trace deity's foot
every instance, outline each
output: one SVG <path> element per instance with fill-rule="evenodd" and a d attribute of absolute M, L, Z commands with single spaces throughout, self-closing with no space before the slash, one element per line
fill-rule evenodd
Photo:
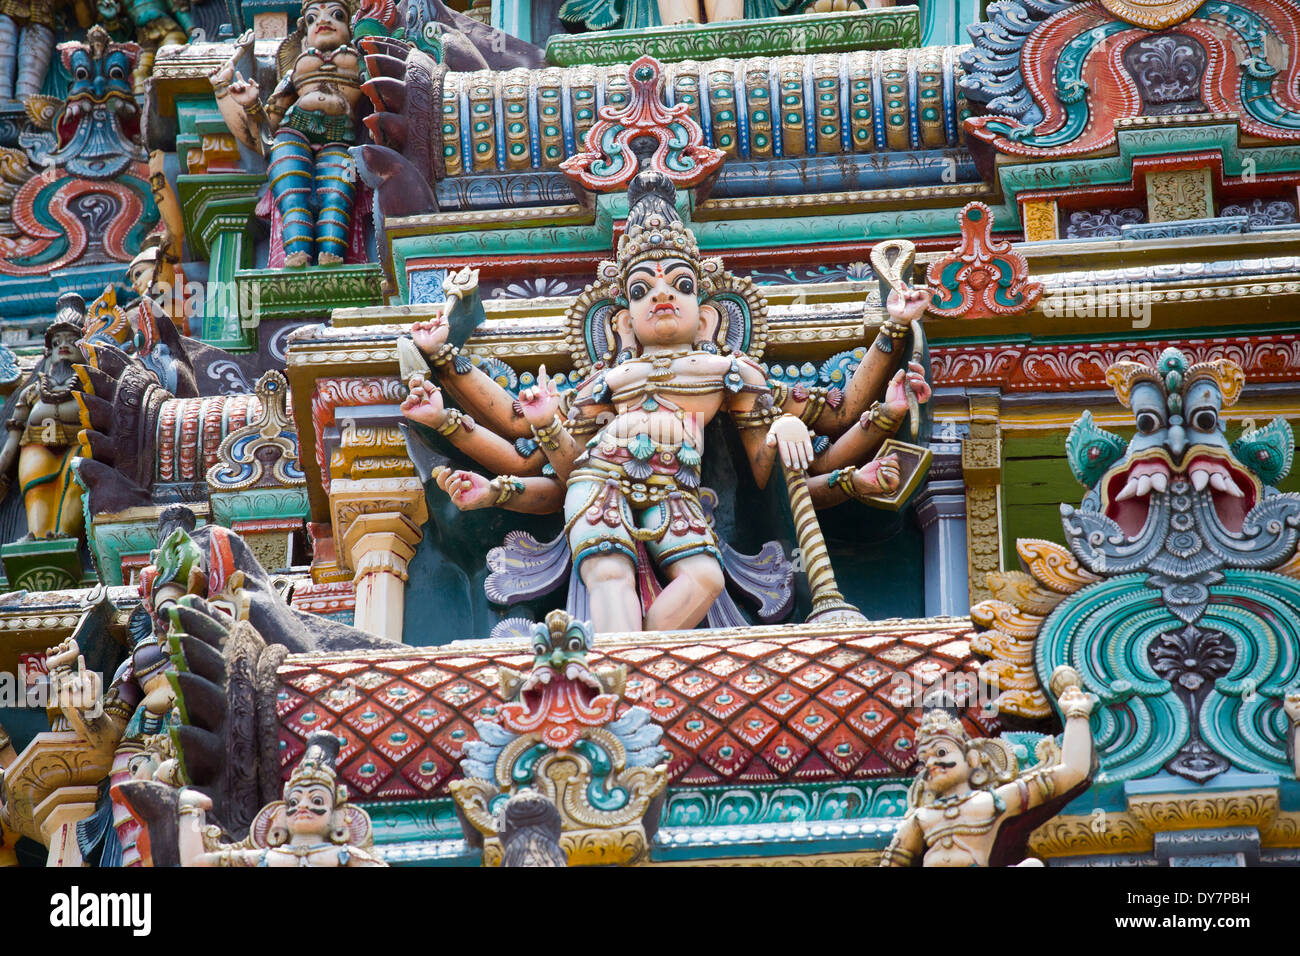
<path fill-rule="evenodd" d="M 318 254 L 317 265 L 328 266 L 343 264 L 344 258 L 334 253 L 322 252 Z"/>
<path fill-rule="evenodd" d="M 300 268 L 306 266 L 310 261 L 310 255 L 305 252 L 295 252 L 285 256 L 285 268 Z"/>

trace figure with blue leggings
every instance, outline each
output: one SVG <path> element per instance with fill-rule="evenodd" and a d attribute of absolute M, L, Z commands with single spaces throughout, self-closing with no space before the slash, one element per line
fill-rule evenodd
<path fill-rule="evenodd" d="M 355 142 L 354 115 L 361 93 L 360 56 L 351 44 L 350 7 L 341 0 L 306 0 L 297 31 L 282 42 L 275 58 L 283 78 L 263 107 L 257 82 L 243 78 L 235 66 L 254 41 L 251 31 L 240 38 L 235 55 L 210 78 L 222 115 L 236 138 L 267 156 L 271 194 L 280 218 L 285 266 L 297 268 L 313 263 L 329 265 L 342 263 L 349 246 L 357 175 L 347 148 Z"/>

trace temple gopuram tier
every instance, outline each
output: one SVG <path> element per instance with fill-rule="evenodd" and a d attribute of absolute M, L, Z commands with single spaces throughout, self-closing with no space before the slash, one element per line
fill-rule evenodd
<path fill-rule="evenodd" d="M 1294 0 L 659 0 L 0 0 L 0 866 L 77 868 L 193 866 L 1283 866 L 1300 864 L 1300 481 L 1292 469 L 1300 404 L 1300 8 Z"/>

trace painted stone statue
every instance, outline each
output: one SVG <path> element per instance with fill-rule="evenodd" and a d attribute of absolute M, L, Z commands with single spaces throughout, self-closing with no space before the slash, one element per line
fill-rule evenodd
<path fill-rule="evenodd" d="M 705 425 L 724 411 L 736 423 L 754 479 L 762 488 L 778 458 L 786 469 L 821 473 L 809 482 L 815 500 L 835 504 L 851 493 L 880 493 L 898 486 L 897 462 L 884 458 L 857 466 L 900 426 L 909 387 L 921 402 L 930 396 L 921 366 L 893 371 L 902 351 L 887 343 L 925 308 L 925 292 L 892 299 L 882 347 L 868 349 L 843 390 L 833 396 L 773 387 L 756 361 L 765 333 L 765 304 L 752 285 L 725 272 L 719 259 L 704 257 L 675 210 L 675 188 L 664 173 L 644 170 L 630 183 L 627 229 L 618 246 L 616 261 L 601 263 L 598 282 L 589 287 L 570 310 L 571 340 L 586 342 L 585 381 L 562 395 L 543 367 L 535 385 L 514 396 L 458 352 L 452 332 L 476 277 L 458 275 L 450 285 L 448 315 L 412 326 L 411 336 L 444 388 L 479 420 L 446 407 L 440 389 L 423 375 L 412 376 L 403 414 L 436 430 L 457 448 L 501 475 L 493 480 L 469 471 L 441 472 L 437 483 L 462 510 L 493 505 L 527 513 L 564 512 L 568 549 L 588 597 L 593 628 L 599 632 L 692 628 L 703 619 L 724 590 L 724 552 L 700 501 Z M 652 567 L 668 580 L 658 595 L 638 594 L 638 574 L 653 575 Z M 806 420 L 843 433 L 835 442 L 814 441 Z M 888 394 L 863 415 L 869 397 Z"/>
<path fill-rule="evenodd" d="M 1010 743 L 996 739 L 971 739 L 959 721 L 940 708 L 926 713 L 917 736 L 917 755 L 922 767 L 909 792 L 908 810 L 880 861 L 882 866 L 914 866 L 919 860 L 926 867 L 977 867 L 1014 864 L 1041 865 L 1038 860 L 1016 861 L 997 854 L 1007 822 L 1051 803 L 1058 807 L 1089 778 L 1096 762 L 1089 722 L 1093 700 L 1080 689 L 1078 674 L 1061 667 L 1054 682 L 1066 721 L 1059 754 L 1052 753 L 1053 745 L 1043 749 L 1039 765 L 1022 775 Z"/>
<path fill-rule="evenodd" d="M 52 58 L 57 17 L 64 4 L 56 0 L 0 0 L 0 100 L 21 99 L 39 94 Z M 74 9 L 76 21 L 83 27 L 94 21 L 90 5 L 81 0 L 74 4 L 66 4 Z"/>
<path fill-rule="evenodd" d="M 275 60 L 282 79 L 263 106 L 257 82 L 244 78 L 234 67 L 254 41 L 251 30 L 241 37 L 230 60 L 210 78 L 224 120 L 238 140 L 267 156 L 271 196 L 279 218 L 285 267 L 296 268 L 310 264 L 331 265 L 342 263 L 349 248 L 356 188 L 356 170 L 347 148 L 355 142 L 354 115 L 361 96 L 361 59 L 351 40 L 351 7 L 341 0 L 306 0 L 296 32 L 282 41 Z"/>
<path fill-rule="evenodd" d="M 179 844 L 181 866 L 253 867 L 351 867 L 388 865 L 372 851 L 371 821 L 365 811 L 349 804 L 346 787 L 337 782 L 336 765 L 340 740 L 332 733 L 317 733 L 308 738 L 306 751 L 284 787 L 283 800 L 268 804 L 256 817 L 245 840 L 234 844 L 220 843 L 218 828 L 206 826 L 206 810 L 211 808 L 211 799 L 195 789 L 182 790 L 179 801 L 180 829 Z"/>
<path fill-rule="evenodd" d="M 1117 400 L 1131 412 L 1137 433 L 1129 440 L 1100 428 L 1086 411 L 1066 437 L 1067 458 L 1076 477 L 1089 489 L 1079 505 L 1060 506 L 1064 545 L 1025 539 L 1016 544 L 1028 574 L 1005 572 L 990 578 L 995 599 L 972 608 L 972 618 L 987 628 L 971 645 L 992 658 L 981 674 L 1001 690 L 996 703 L 1002 712 L 1037 718 L 1050 714 L 1043 690 L 1053 667 L 1067 662 L 1078 668 L 1089 691 L 1098 697 L 1099 783 L 1131 779 L 1162 770 L 1202 784 L 1229 770 L 1291 775 L 1286 697 L 1300 689 L 1300 662 L 1291 651 L 1300 625 L 1300 575 L 1295 558 L 1300 537 L 1300 495 L 1277 491 L 1294 462 L 1294 434 L 1285 418 L 1246 428 L 1234 442 L 1227 437 L 1224 411 L 1238 400 L 1246 383 L 1243 369 L 1233 361 L 1208 351 L 1200 359 L 1171 347 L 1150 362 L 1120 361 L 1106 371 Z M 1137 727 L 1147 746 L 1133 747 Z"/>
<path fill-rule="evenodd" d="M 141 51 L 139 61 L 133 74 L 136 94 L 144 94 L 145 81 L 149 78 L 158 49 L 168 44 L 185 44 L 194 28 L 194 21 L 189 0 L 97 0 L 97 11 L 102 21 L 112 23 L 128 20 Z"/>
<path fill-rule="evenodd" d="M 466 741 L 461 767 L 465 778 L 449 784 L 462 818 L 462 829 L 469 844 L 483 847 L 484 865 L 532 866 L 599 865 L 635 862 L 647 854 L 668 779 L 669 751 L 660 743 L 664 732 L 646 708 L 632 703 L 620 712 L 627 680 L 626 665 L 594 669 L 587 665 L 594 638 L 590 626 L 557 609 L 533 627 L 531 639 L 534 656 L 531 672 L 522 675 L 505 666 L 498 668 L 501 698 L 506 701 L 495 716 L 474 720 L 478 740 Z"/>
<path fill-rule="evenodd" d="M 6 440 L 0 451 L 0 494 L 7 493 L 15 468 L 27 516 L 28 540 L 79 535 L 83 525 L 81 490 L 73 478 L 72 467 L 81 423 L 73 386 L 77 379 L 75 367 L 86 360 L 79 344 L 82 335 L 85 312 L 84 301 L 76 293 L 60 297 L 55 321 L 45 330 L 45 355 L 28 382 L 15 392 L 5 412 Z"/>

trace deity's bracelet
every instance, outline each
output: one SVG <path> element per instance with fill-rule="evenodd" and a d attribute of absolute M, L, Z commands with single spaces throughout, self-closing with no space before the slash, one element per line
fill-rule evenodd
<path fill-rule="evenodd" d="M 1077 704 L 1067 709 L 1066 714 L 1066 719 L 1081 718 L 1090 719 L 1090 709 L 1081 704 Z"/>
<path fill-rule="evenodd" d="M 890 413 L 886 404 L 876 401 L 861 418 L 859 424 L 865 430 L 873 424 L 882 431 L 891 434 L 896 431 L 901 423 L 901 419 Z"/>
<path fill-rule="evenodd" d="M 517 476 L 505 475 L 494 479 L 490 482 L 490 486 L 497 490 L 497 497 L 494 503 L 498 508 L 515 496 L 523 493 L 525 489 L 524 481 Z"/>
<path fill-rule="evenodd" d="M 455 433 L 463 427 L 467 432 L 473 431 L 476 426 L 473 418 L 456 409 L 449 409 L 447 414 L 445 422 L 436 428 L 437 432 L 445 437 L 449 437 Z"/>
<path fill-rule="evenodd" d="M 219 81 L 212 84 L 215 99 L 220 99 L 228 95 L 228 90 L 231 84 L 231 81 Z"/>
<path fill-rule="evenodd" d="M 459 348 L 449 343 L 443 343 L 428 359 L 430 366 L 436 369 L 443 369 L 448 365 L 454 363 L 459 355 Z"/>
<path fill-rule="evenodd" d="M 837 487 L 850 497 L 857 499 L 861 498 L 861 495 L 853 483 L 853 478 L 856 471 L 856 466 L 848 466 L 833 471 L 828 477 L 828 484 L 832 487 Z"/>
<path fill-rule="evenodd" d="M 553 451 L 558 450 L 560 446 L 557 436 L 564 430 L 564 423 L 557 412 L 550 424 L 543 427 L 530 426 L 533 436 L 542 448 Z"/>
<path fill-rule="evenodd" d="M 266 119 L 266 114 L 262 104 L 255 100 L 251 105 L 243 107 L 245 112 L 252 119 L 261 121 Z"/>
<path fill-rule="evenodd" d="M 907 337 L 910 331 L 910 324 L 896 322 L 891 318 L 887 318 L 881 324 L 879 328 L 879 334 L 883 334 L 891 339 L 900 340 Z"/>

